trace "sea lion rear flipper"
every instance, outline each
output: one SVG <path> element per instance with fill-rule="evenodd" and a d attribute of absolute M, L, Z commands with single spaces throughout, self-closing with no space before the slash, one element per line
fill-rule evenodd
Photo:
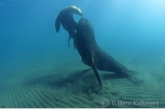
<path fill-rule="evenodd" d="M 129 70 L 129 73 L 133 75 L 135 75 L 139 74 L 139 72 L 134 70 Z"/>
<path fill-rule="evenodd" d="M 134 85 L 139 86 L 143 84 L 144 84 L 145 79 L 144 81 L 144 79 L 140 79 L 134 76 L 130 76 L 132 77 L 126 78 L 131 81 Z"/>
<path fill-rule="evenodd" d="M 94 65 L 95 64 L 92 64 L 92 68 L 95 74 L 100 86 L 100 89 L 102 89 L 102 83 L 99 75 Z"/>
<path fill-rule="evenodd" d="M 58 34 L 60 27 L 60 21 L 59 14 L 57 18 L 56 17 L 55 26 L 56 31 Z"/>
<path fill-rule="evenodd" d="M 70 46 L 69 42 L 71 38 L 72 37 L 69 37 L 68 42 L 68 46 Z"/>
<path fill-rule="evenodd" d="M 75 31 L 73 27 L 68 27 L 69 38 L 68 41 L 68 45 L 69 47 L 69 42 L 72 37 L 73 39 L 74 48 L 76 49 L 76 46 L 74 38 L 76 34 L 75 35 Z"/>

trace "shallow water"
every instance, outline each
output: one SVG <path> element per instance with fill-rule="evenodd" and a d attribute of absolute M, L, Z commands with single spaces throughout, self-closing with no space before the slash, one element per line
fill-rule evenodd
<path fill-rule="evenodd" d="M 137 107 L 165 107 L 164 79 L 165 77 L 165 42 L 164 38 L 165 34 L 164 27 L 165 29 L 165 1 L 163 0 L 134 1 L 128 0 L 123 1 L 121 0 L 101 1 L 87 0 L 83 1 L 71 0 L 67 2 L 63 0 L 59 2 L 52 0 L 30 0 L 0 0 L 0 81 L 0 106 L 3 107 L 60 107 Z M 67 46 L 68 34 L 61 26 L 59 33 L 55 33 L 54 22 L 60 10 L 71 5 L 75 5 L 81 9 L 84 15 L 83 16 L 91 22 L 94 28 L 96 40 L 101 48 L 123 64 L 128 68 L 140 72 L 136 76 L 145 80 L 144 85 L 137 86 L 125 78 L 121 78 L 112 72 L 105 72 L 99 71 L 103 84 L 102 92 L 97 90 L 98 83 L 93 72 L 89 67 L 82 63 L 78 52 L 74 49 L 72 39 L 70 42 L 70 47 Z M 74 15 L 75 20 L 78 21 L 81 17 Z M 104 106 L 100 103 L 103 99 L 105 101 Z M 150 105 L 145 104 L 144 102 L 150 103 Z M 156 103 L 152 105 L 151 103 Z"/>

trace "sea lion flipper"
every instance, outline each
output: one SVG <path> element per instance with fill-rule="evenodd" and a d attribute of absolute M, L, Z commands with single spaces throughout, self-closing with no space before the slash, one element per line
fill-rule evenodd
<path fill-rule="evenodd" d="M 128 72 L 133 75 L 135 75 L 139 74 L 139 72 L 134 70 L 129 70 Z"/>
<path fill-rule="evenodd" d="M 75 31 L 73 27 L 71 27 L 69 28 L 68 29 L 69 36 L 68 43 L 69 46 L 69 42 L 72 37 L 73 39 L 73 43 L 75 50 L 76 48 L 76 46 L 74 38 L 76 34 L 75 35 Z"/>
<path fill-rule="evenodd" d="M 72 37 L 69 37 L 68 42 L 68 46 L 70 46 L 69 42 L 71 38 Z"/>
<path fill-rule="evenodd" d="M 57 34 L 59 32 L 60 26 L 60 19 L 59 14 L 55 21 L 55 27 Z"/>
<path fill-rule="evenodd" d="M 140 79 L 134 76 L 129 77 L 127 79 L 131 81 L 134 85 L 138 86 L 144 84 L 145 79 L 144 81 L 144 79 Z"/>
<path fill-rule="evenodd" d="M 100 86 L 100 89 L 102 89 L 102 83 L 99 75 L 94 65 L 92 65 L 92 68 L 95 74 Z"/>

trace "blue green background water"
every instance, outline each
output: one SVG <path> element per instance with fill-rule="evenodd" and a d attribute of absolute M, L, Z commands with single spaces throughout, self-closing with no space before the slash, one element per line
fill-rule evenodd
<path fill-rule="evenodd" d="M 40 55 L 41 56 L 46 53 L 56 55 L 62 55 L 64 51 L 70 52 L 73 47 L 67 48 L 67 42 L 68 34 L 61 28 L 59 35 L 55 31 L 54 22 L 60 10 L 64 8 L 69 6 L 74 5 L 78 6 L 82 11 L 85 18 L 89 19 L 93 25 L 95 30 L 95 34 L 97 41 L 103 49 L 104 47 L 106 51 L 111 51 L 111 53 L 120 53 L 128 54 L 132 56 L 136 56 L 147 59 L 146 61 L 158 56 L 165 56 L 165 42 L 164 38 L 165 34 L 164 28 L 165 28 L 165 0 L 150 0 L 146 1 L 140 0 L 141 1 L 135 0 L 136 1 L 128 0 L 114 0 L 104 1 L 100 0 L 96 1 L 91 0 L 87 1 L 73 0 L 66 1 L 64 0 L 60 1 L 52 0 L 46 1 L 48 0 L 0 0 L 0 53 L 0 59 L 3 64 L 18 56 L 22 60 L 27 57 L 32 56 Z M 75 20 L 77 21 L 81 18 L 75 15 Z M 62 50 L 62 52 L 59 51 Z"/>

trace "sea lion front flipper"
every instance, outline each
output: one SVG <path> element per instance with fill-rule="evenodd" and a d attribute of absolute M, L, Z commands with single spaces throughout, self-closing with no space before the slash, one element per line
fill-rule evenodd
<path fill-rule="evenodd" d="M 57 18 L 56 17 L 55 26 L 56 31 L 58 34 L 60 27 L 60 19 L 59 14 Z"/>
<path fill-rule="evenodd" d="M 92 65 L 92 68 L 95 74 L 100 86 L 100 89 L 102 89 L 102 83 L 99 75 L 94 65 Z"/>

